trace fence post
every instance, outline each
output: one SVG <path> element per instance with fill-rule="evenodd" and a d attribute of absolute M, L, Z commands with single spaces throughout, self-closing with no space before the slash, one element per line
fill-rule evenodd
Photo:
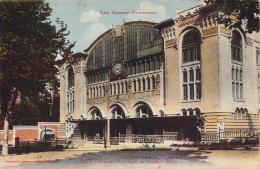
<path fill-rule="evenodd" d="M 44 140 L 46 144 L 46 125 L 45 127 L 45 132 L 44 137 L 45 139 Z"/>
<path fill-rule="evenodd" d="M 163 141 L 164 139 L 164 129 L 163 131 Z"/>
<path fill-rule="evenodd" d="M 19 147 L 19 143 L 20 145 L 19 140 L 21 138 L 17 137 L 15 139 L 15 146 L 16 148 Z"/>
<path fill-rule="evenodd" d="M 220 130 L 220 126 L 219 129 L 218 135 L 219 137 L 218 138 L 220 142 L 221 139 Z"/>
<path fill-rule="evenodd" d="M 57 136 L 56 138 L 56 148 L 57 146 Z"/>
<path fill-rule="evenodd" d="M 240 131 L 240 139 L 241 137 L 242 132 L 241 134 L 241 128 Z"/>
<path fill-rule="evenodd" d="M 223 149 L 222 144 L 221 133 L 220 126 L 219 128 L 219 137 L 220 147 L 221 151 Z"/>

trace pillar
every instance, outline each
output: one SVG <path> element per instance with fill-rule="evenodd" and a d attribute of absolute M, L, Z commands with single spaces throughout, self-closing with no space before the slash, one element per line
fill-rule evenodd
<path fill-rule="evenodd" d="M 132 141 L 132 125 L 130 121 L 127 121 L 126 124 L 126 142 L 131 143 Z"/>
<path fill-rule="evenodd" d="M 115 115 L 115 120 L 117 117 L 117 113 L 116 109 L 114 113 Z"/>
<path fill-rule="evenodd" d="M 103 136 L 106 137 L 107 137 L 107 123 L 108 122 L 104 123 L 103 130 Z"/>

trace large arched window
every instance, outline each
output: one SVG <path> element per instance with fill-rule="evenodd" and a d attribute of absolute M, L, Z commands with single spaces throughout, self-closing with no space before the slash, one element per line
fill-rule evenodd
<path fill-rule="evenodd" d="M 68 70 L 68 89 L 71 89 L 69 88 L 74 87 L 74 74 L 73 69 L 71 66 Z"/>
<path fill-rule="evenodd" d="M 136 118 L 140 118 L 153 117 L 153 115 L 152 111 L 149 106 L 143 105 L 141 106 L 136 109 Z"/>
<path fill-rule="evenodd" d="M 185 63 L 189 62 L 198 61 L 200 60 L 200 37 L 198 33 L 194 31 L 189 31 L 188 33 L 184 35 L 182 45 L 182 62 Z"/>
<path fill-rule="evenodd" d="M 125 23 L 112 30 L 108 30 L 103 34 L 89 47 L 88 54 L 88 59 L 86 63 L 86 73 L 87 85 L 92 83 L 101 82 L 105 80 L 106 72 L 110 70 L 112 63 L 124 60 L 125 62 L 125 67 L 129 75 L 133 75 L 137 73 L 142 73 L 161 69 L 160 68 L 160 62 L 163 60 L 158 56 L 163 50 L 163 40 L 158 29 L 154 27 L 154 24 L 150 22 L 141 22 L 139 23 L 133 22 L 131 23 Z M 90 79 L 94 73 L 99 75 L 90 80 Z"/>
<path fill-rule="evenodd" d="M 74 110 L 74 72 L 72 67 L 69 67 L 69 68 L 67 72 L 68 73 L 67 76 L 67 113 L 72 113 Z"/>
<path fill-rule="evenodd" d="M 98 120 L 102 119 L 102 115 L 100 111 L 98 110 L 94 110 L 91 114 L 91 120 Z"/>
<path fill-rule="evenodd" d="M 116 106 L 111 112 L 111 119 L 120 119 L 125 118 L 125 114 L 122 108 L 118 106 Z"/>
<path fill-rule="evenodd" d="M 185 101 L 195 101 L 200 100 L 202 95 L 201 92 L 201 77 L 200 62 L 201 58 L 200 53 L 200 48 L 201 40 L 200 35 L 197 31 L 193 30 L 190 30 L 184 35 L 182 43 L 182 62 L 181 66 L 182 72 L 182 100 Z"/>
<path fill-rule="evenodd" d="M 232 33 L 231 48 L 231 56 L 232 60 L 239 61 L 237 62 L 241 62 L 243 61 L 242 52 L 242 39 L 238 31 L 234 30 Z"/>
<path fill-rule="evenodd" d="M 235 31 L 232 31 L 231 48 L 231 54 L 232 66 L 231 70 L 232 88 L 232 94 L 233 100 L 238 101 L 244 100 L 243 99 L 243 63 L 242 65 L 243 59 L 242 40 L 242 38 L 240 34 L 237 30 L 233 30 Z"/>

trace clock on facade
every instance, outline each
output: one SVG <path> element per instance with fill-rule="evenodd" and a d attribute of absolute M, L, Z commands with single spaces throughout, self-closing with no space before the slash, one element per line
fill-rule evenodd
<path fill-rule="evenodd" d="M 112 69 L 113 73 L 116 75 L 118 75 L 122 73 L 123 71 L 123 67 L 122 63 L 118 63 L 114 65 Z"/>

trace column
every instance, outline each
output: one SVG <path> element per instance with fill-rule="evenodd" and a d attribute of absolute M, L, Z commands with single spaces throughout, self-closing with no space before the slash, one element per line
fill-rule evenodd
<path fill-rule="evenodd" d="M 140 114 L 140 118 L 142 118 L 142 111 L 140 107 L 139 114 Z"/>
<path fill-rule="evenodd" d="M 194 90 L 193 88 L 194 92 L 194 100 L 198 99 L 197 98 L 197 89 L 196 76 L 196 68 L 192 69 L 195 71 L 193 71 L 194 83 Z M 194 112 L 193 111 L 193 113 L 194 113 Z"/>
<path fill-rule="evenodd" d="M 127 121 L 126 124 L 126 142 L 131 143 L 132 141 L 132 125 L 130 121 Z"/>
<path fill-rule="evenodd" d="M 116 110 L 114 111 L 115 119 L 117 118 L 117 111 Z"/>
<path fill-rule="evenodd" d="M 96 114 L 97 113 L 93 112 L 93 117 L 94 119 L 93 120 L 97 119 L 96 118 Z"/>
<path fill-rule="evenodd" d="M 103 130 L 103 137 L 107 137 L 107 123 L 104 123 Z"/>
<path fill-rule="evenodd" d="M 190 100 L 190 72 L 188 68 L 187 69 L 187 101 Z M 187 115 L 189 114 L 188 112 Z"/>
<path fill-rule="evenodd" d="M 143 79 L 141 77 L 140 82 L 140 92 L 143 92 L 144 91 L 143 86 Z"/>

